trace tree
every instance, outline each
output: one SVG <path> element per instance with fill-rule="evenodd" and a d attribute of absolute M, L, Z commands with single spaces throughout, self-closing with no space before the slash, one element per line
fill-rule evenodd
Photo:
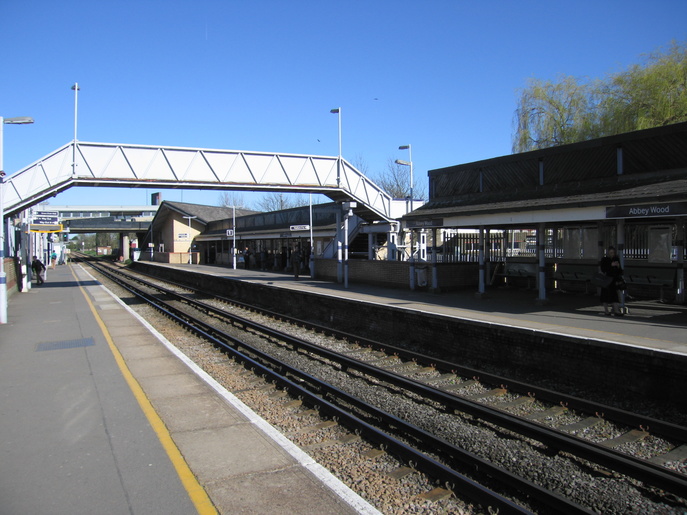
<path fill-rule="evenodd" d="M 244 195 L 235 191 L 221 191 L 218 200 L 218 206 L 223 207 L 233 207 L 245 209 L 250 209 L 245 200 Z"/>
<path fill-rule="evenodd" d="M 625 72 L 612 75 L 604 91 L 604 100 L 601 123 L 606 133 L 617 133 L 643 129 L 676 123 L 687 120 L 687 43 L 679 44 L 673 41 L 667 53 L 655 52 L 649 55 L 645 66 L 635 65 Z"/>
<path fill-rule="evenodd" d="M 387 168 L 377 175 L 376 182 L 381 187 L 393 198 L 397 199 L 401 199 L 410 197 L 410 170 L 408 166 L 396 163 L 393 157 L 387 159 Z M 418 181 L 414 172 L 413 183 L 413 195 L 414 199 L 426 199 L 426 186 L 424 181 Z"/>
<path fill-rule="evenodd" d="M 520 152 L 570 143 L 636 130 L 687 121 L 687 44 L 673 42 L 666 53 L 658 51 L 650 54 L 644 65 L 634 65 L 625 71 L 610 75 L 604 80 L 583 81 L 569 76 L 563 76 L 556 82 L 531 79 L 526 88 L 521 91 L 514 117 L 513 152 Z"/>
<path fill-rule="evenodd" d="M 375 174 L 368 174 L 368 165 L 361 155 L 357 154 L 352 161 L 353 166 L 362 173 L 370 178 L 393 198 L 398 199 L 408 198 L 410 195 L 410 171 L 408 166 L 396 164 L 394 157 L 387 158 L 387 165 L 385 169 Z M 414 174 L 413 187 L 413 196 L 416 199 L 426 199 L 426 185 L 424 181 L 417 181 L 417 174 Z"/>
<path fill-rule="evenodd" d="M 275 192 L 266 194 L 257 202 L 258 209 L 266 212 L 283 210 L 302 206 L 309 205 L 309 199 L 307 196 L 288 193 Z"/>

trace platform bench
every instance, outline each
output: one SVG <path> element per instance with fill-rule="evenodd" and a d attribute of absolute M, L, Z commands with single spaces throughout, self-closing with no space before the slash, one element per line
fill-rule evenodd
<path fill-rule="evenodd" d="M 554 279 L 557 281 L 561 281 L 580 282 L 585 284 L 585 293 L 589 293 L 590 281 L 598 271 L 598 265 L 586 264 L 558 263 L 554 274 Z"/>
<path fill-rule="evenodd" d="M 531 289 L 531 281 L 537 277 L 538 270 L 539 268 L 537 263 L 529 263 L 507 262 L 499 264 L 500 268 L 495 275 L 500 277 L 511 278 L 523 278 L 527 279 L 527 287 Z"/>
<path fill-rule="evenodd" d="M 625 281 L 629 284 L 655 285 L 663 287 L 674 286 L 676 270 L 672 268 L 638 267 L 629 267 L 624 270 L 624 274 Z"/>
<path fill-rule="evenodd" d="M 624 270 L 623 277 L 628 285 L 636 285 L 655 286 L 659 287 L 660 300 L 664 301 L 664 287 L 674 288 L 675 284 L 676 272 L 675 268 L 649 267 L 629 267 Z"/>

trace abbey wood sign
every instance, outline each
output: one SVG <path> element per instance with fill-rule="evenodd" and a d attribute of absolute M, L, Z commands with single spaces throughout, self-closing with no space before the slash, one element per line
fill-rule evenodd
<path fill-rule="evenodd" d="M 680 203 L 660 204 L 651 204 L 623 206 L 606 207 L 606 218 L 619 218 L 642 217 L 659 217 L 685 215 L 687 214 L 687 202 L 678 202 Z"/>

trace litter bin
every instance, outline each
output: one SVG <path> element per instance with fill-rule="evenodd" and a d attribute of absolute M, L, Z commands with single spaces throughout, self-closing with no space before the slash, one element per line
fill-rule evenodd
<path fill-rule="evenodd" d="M 427 286 L 427 268 L 425 267 L 423 268 L 416 268 L 415 273 L 416 271 L 416 285 L 419 287 L 423 287 Z"/>

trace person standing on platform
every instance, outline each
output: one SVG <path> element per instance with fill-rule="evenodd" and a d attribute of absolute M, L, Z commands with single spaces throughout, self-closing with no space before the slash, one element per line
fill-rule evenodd
<path fill-rule="evenodd" d="M 33 260 L 31 264 L 31 268 L 36 276 L 37 286 L 44 283 L 43 275 L 42 275 L 46 268 L 44 264 L 36 257 L 38 256 L 33 256 Z"/>
<path fill-rule="evenodd" d="M 300 250 L 298 246 L 296 246 L 291 254 L 291 263 L 293 270 L 294 276 L 296 280 L 299 278 L 299 273 L 302 259 Z"/>
<path fill-rule="evenodd" d="M 55 270 L 57 259 L 57 255 L 55 251 L 54 250 L 51 254 L 50 259 L 51 257 L 51 269 Z"/>
<path fill-rule="evenodd" d="M 620 260 L 616 253 L 616 249 L 611 246 L 607 249 L 606 256 L 602 258 L 599 264 L 599 271 L 612 280 L 606 287 L 601 287 L 600 300 L 604 307 L 604 314 L 607 316 L 623 316 L 620 306 L 619 297 L 619 290 L 618 286 L 622 278 L 623 271 L 620 264 Z M 609 312 L 609 303 L 612 307 Z"/>

